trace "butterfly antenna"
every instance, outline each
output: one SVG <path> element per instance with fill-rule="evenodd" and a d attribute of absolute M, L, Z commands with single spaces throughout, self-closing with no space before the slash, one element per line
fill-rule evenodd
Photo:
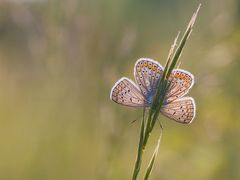
<path fill-rule="evenodd" d="M 161 129 L 163 132 L 163 127 L 158 117 L 158 122 Z"/>
<path fill-rule="evenodd" d="M 138 119 L 139 121 L 139 116 L 137 116 L 136 119 L 135 119 L 129 123 L 131 124 L 135 123 Z M 146 108 L 144 106 L 142 117 L 145 118 L 145 112 Z"/>
<path fill-rule="evenodd" d="M 130 122 L 130 124 L 132 124 L 136 122 L 138 120 L 136 119 Z"/>
<path fill-rule="evenodd" d="M 145 119 L 145 115 L 146 107 L 144 105 L 143 112 L 143 119 Z"/>
<path fill-rule="evenodd" d="M 139 116 L 137 116 L 136 119 L 132 120 L 129 124 L 133 124 L 134 123 L 138 120 L 139 120 Z"/>

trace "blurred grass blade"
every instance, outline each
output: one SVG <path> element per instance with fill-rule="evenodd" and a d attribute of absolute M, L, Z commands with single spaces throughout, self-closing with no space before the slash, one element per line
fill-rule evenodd
<path fill-rule="evenodd" d="M 158 142 L 155 149 L 152 157 L 150 161 L 145 175 L 144 180 L 148 180 L 149 177 L 152 171 L 154 164 L 155 160 L 157 156 L 160 144 L 162 135 L 162 130 L 161 133 L 159 137 Z"/>
<path fill-rule="evenodd" d="M 167 62 L 172 59 L 172 56 L 174 52 L 174 50 L 177 45 L 177 41 L 179 37 L 180 33 L 180 30 L 174 40 L 174 43 L 172 44 L 170 49 L 169 52 L 167 60 Z"/>
<path fill-rule="evenodd" d="M 174 52 L 174 51 L 177 46 L 177 42 L 180 34 L 180 30 L 174 40 L 173 44 L 172 44 L 170 49 L 169 52 L 166 63 L 163 74 L 163 78 L 161 79 L 165 80 L 166 78 L 167 73 L 169 68 L 169 65 L 172 59 Z"/>

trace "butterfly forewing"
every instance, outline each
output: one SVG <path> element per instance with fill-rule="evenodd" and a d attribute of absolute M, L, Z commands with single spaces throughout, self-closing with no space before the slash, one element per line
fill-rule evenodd
<path fill-rule="evenodd" d="M 180 69 L 176 69 L 174 70 L 173 70 L 169 78 L 169 83 L 170 83 L 168 91 L 166 94 L 165 99 L 165 103 L 169 103 L 179 98 L 184 96 L 189 90 L 193 85 L 194 83 L 194 76 L 190 73 L 186 71 Z"/>
<path fill-rule="evenodd" d="M 141 92 L 135 84 L 130 79 L 126 78 L 121 78 L 120 80 L 116 82 L 111 91 L 110 98 L 111 99 L 115 102 L 126 106 L 137 107 L 143 107 L 145 104 L 145 99 Z"/>
<path fill-rule="evenodd" d="M 155 94 L 157 86 L 163 72 L 163 68 L 158 62 L 148 58 L 141 58 L 136 62 L 134 70 L 134 74 L 136 82 L 140 89 L 142 93 L 145 97 L 149 104 L 150 103 L 152 102 L 152 98 Z"/>
<path fill-rule="evenodd" d="M 177 122 L 187 124 L 191 123 L 195 116 L 196 107 L 195 104 L 194 99 L 190 97 L 182 97 L 184 98 L 180 98 L 168 104 L 164 105 L 161 109 L 161 113 L 164 115 Z"/>

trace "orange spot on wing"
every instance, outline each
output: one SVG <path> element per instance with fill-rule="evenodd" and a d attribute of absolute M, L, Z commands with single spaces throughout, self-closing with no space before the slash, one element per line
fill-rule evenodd
<path fill-rule="evenodd" d="M 154 71 L 156 70 L 156 66 L 154 65 L 152 68 L 153 72 Z"/>

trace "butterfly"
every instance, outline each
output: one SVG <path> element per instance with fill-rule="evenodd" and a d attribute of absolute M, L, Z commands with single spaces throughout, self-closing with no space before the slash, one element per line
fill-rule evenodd
<path fill-rule="evenodd" d="M 134 75 L 136 83 L 129 79 L 125 77 L 118 80 L 112 88 L 110 95 L 110 99 L 117 103 L 125 106 L 136 107 L 145 107 L 150 108 L 153 102 L 153 99 L 156 93 L 158 84 L 163 74 L 163 68 L 160 63 L 154 60 L 147 58 L 141 58 L 136 61 L 134 69 Z M 161 113 L 167 117 L 177 122 L 185 124 L 190 124 L 195 117 L 196 109 L 195 100 L 191 97 L 183 97 L 188 93 L 189 89 L 193 86 L 194 82 L 194 76 L 190 72 L 180 69 L 174 69 L 171 74 L 168 80 L 170 84 L 165 96 L 163 104 L 160 110 Z"/>

